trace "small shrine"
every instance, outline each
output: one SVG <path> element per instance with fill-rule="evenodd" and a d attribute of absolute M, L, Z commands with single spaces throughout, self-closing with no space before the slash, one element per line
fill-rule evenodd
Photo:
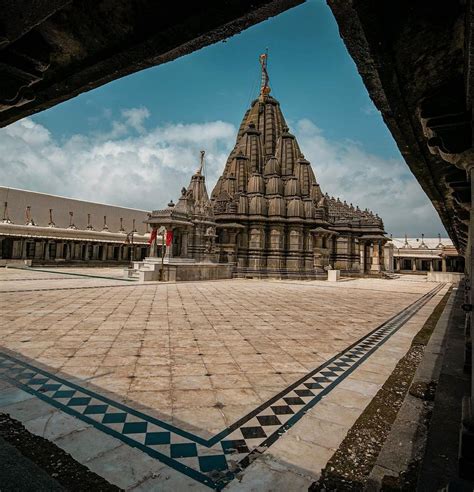
<path fill-rule="evenodd" d="M 207 192 L 203 171 L 205 151 L 201 151 L 200 166 L 191 178 L 189 186 L 181 189 L 181 195 L 176 204 L 172 200 L 165 209 L 152 211 L 145 222 L 151 227 L 150 243 L 150 254 L 141 262 L 134 262 L 134 268 L 142 281 L 151 280 L 193 280 L 223 278 L 231 278 L 231 264 L 219 264 L 219 253 L 216 247 L 216 224 L 212 205 Z"/>

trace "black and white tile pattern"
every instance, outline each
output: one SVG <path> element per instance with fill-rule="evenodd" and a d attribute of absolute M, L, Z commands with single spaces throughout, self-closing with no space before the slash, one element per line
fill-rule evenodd
<path fill-rule="evenodd" d="M 259 407 L 210 439 L 205 439 L 129 407 L 23 361 L 4 352 L 0 352 L 0 375 L 17 386 L 41 399 L 138 449 L 213 489 L 220 490 L 235 477 L 235 473 L 245 468 L 256 454 L 262 453 L 326 395 L 353 371 L 398 330 L 444 287 L 443 283 L 437 286 L 405 309 L 361 339 L 319 367 L 313 370 Z"/>

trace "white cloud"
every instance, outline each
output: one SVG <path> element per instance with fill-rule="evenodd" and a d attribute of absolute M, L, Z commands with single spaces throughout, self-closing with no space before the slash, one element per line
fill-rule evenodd
<path fill-rule="evenodd" d="M 323 190 L 348 202 L 363 208 L 367 207 L 377 213 L 383 218 L 387 232 L 392 232 L 396 238 L 406 233 L 413 236 L 419 236 L 422 232 L 429 236 L 435 237 L 438 233 L 445 234 L 435 209 L 401 157 L 396 159 L 386 159 L 369 153 L 359 144 L 350 140 L 333 142 L 325 138 L 322 131 L 311 121 L 305 119 L 297 122 L 294 132 L 306 157 L 312 164 L 319 182 Z"/>
<path fill-rule="evenodd" d="M 143 125 L 144 121 L 151 115 L 148 109 L 144 107 L 139 108 L 134 108 L 126 109 L 122 110 L 122 115 L 125 119 L 127 125 L 135 129 L 139 133 L 145 133 L 145 128 Z"/>
<path fill-rule="evenodd" d="M 155 209 L 164 206 L 172 197 L 175 201 L 182 186 L 187 186 L 191 175 L 198 166 L 200 149 L 206 150 L 206 170 L 209 193 L 222 170 L 234 142 L 237 129 L 232 124 L 221 121 L 185 124 L 170 124 L 146 130 L 144 123 L 151 113 L 144 107 L 123 110 L 121 119 L 111 122 L 111 131 L 101 134 L 75 135 L 60 144 L 46 128 L 30 119 L 24 119 L 0 131 L 0 159 L 1 185 L 144 209 Z M 325 138 L 322 130 L 309 120 L 303 119 L 296 123 L 294 130 L 302 150 L 311 162 L 323 190 L 364 208 L 369 207 L 383 217 L 387 231 L 399 236 L 406 232 L 411 235 L 418 235 L 422 232 L 432 236 L 441 231 L 439 220 L 431 204 L 402 159 L 384 159 L 366 152 L 361 145 L 351 141 L 333 142 Z"/>
<path fill-rule="evenodd" d="M 0 146 L 3 150 L 0 159 L 1 185 L 26 189 L 125 206 L 148 209 L 158 208 L 166 204 L 171 198 L 176 199 L 182 186 L 187 186 L 191 175 L 199 165 L 200 149 L 206 149 L 206 171 L 209 181 L 215 182 L 221 167 L 231 149 L 232 142 L 235 137 L 236 129 L 233 125 L 220 121 L 198 124 L 180 124 L 157 127 L 147 132 L 143 129 L 139 135 L 130 136 L 129 126 L 138 130 L 148 112 L 127 110 L 122 120 L 112 122 L 112 130 L 105 134 L 75 135 L 61 144 L 54 138 L 46 128 L 30 119 L 24 119 L 0 131 Z"/>

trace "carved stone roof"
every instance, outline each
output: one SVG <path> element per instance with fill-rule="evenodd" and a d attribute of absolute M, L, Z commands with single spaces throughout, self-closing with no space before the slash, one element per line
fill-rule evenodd
<path fill-rule="evenodd" d="M 337 224 L 355 224 L 384 230 L 381 218 L 367 210 L 363 211 L 341 201 L 323 195 L 310 162 L 303 155 L 296 138 L 289 130 L 278 101 L 268 94 L 269 88 L 268 92 L 262 91 L 260 97 L 252 102 L 251 106 L 246 112 L 240 125 L 235 145 L 227 160 L 224 170 L 213 191 L 211 197 L 216 217 L 230 220 L 233 215 L 259 215 L 265 217 L 299 218 L 310 221 L 327 221 Z"/>

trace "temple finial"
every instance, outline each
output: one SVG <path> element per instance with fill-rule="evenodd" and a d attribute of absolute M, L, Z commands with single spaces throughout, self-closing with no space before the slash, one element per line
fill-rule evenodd
<path fill-rule="evenodd" d="M 196 173 L 197 174 L 201 175 L 203 170 L 204 164 L 204 160 L 205 152 L 206 151 L 202 150 L 200 152 L 200 164 L 199 168 Z"/>
<path fill-rule="evenodd" d="M 260 97 L 264 97 L 270 94 L 271 90 L 269 86 L 269 78 L 267 69 L 268 57 L 268 47 L 265 52 L 266 53 L 261 54 L 259 58 L 262 72 L 261 76 L 262 76 L 261 80 Z"/>

